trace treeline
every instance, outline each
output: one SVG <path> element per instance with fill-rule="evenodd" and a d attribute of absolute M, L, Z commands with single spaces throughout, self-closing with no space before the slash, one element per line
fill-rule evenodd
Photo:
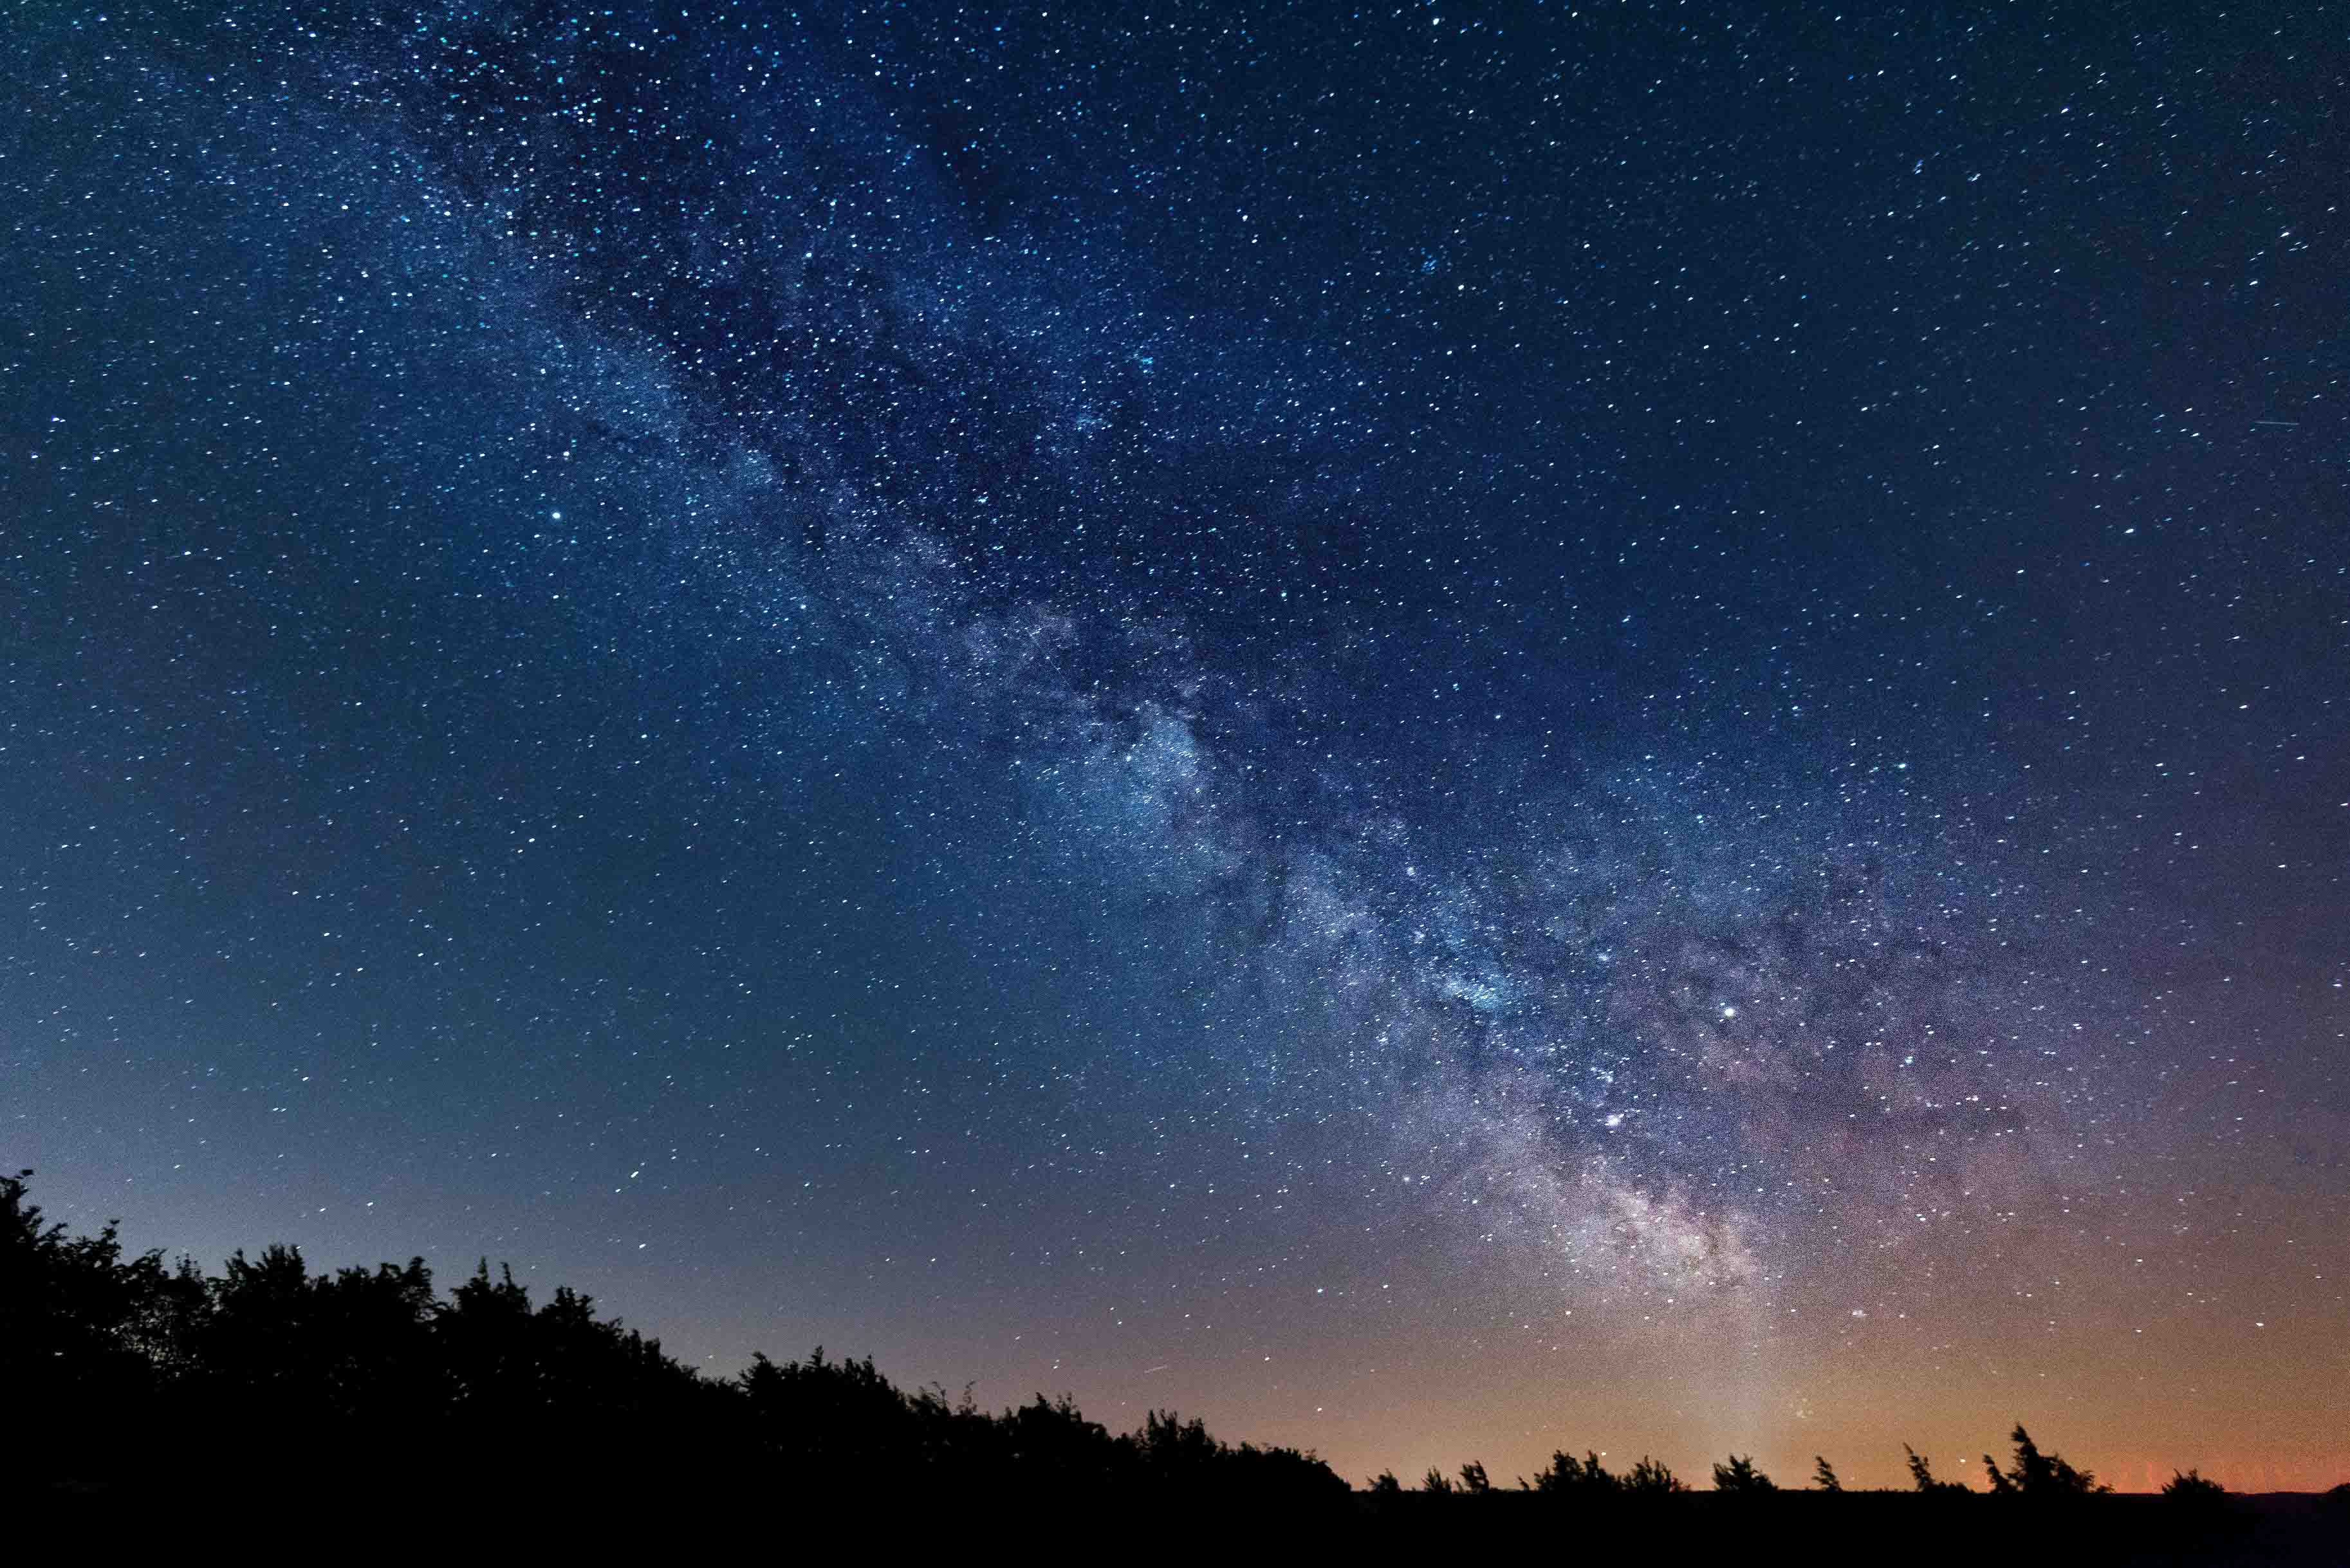
<path fill-rule="evenodd" d="M 1982 1489 L 1937 1476 L 1927 1457 L 1906 1446 L 1908 1487 L 1849 1490 L 1828 1459 L 1817 1455 L 1805 1483 L 1782 1485 L 1746 1455 L 1732 1454 L 1711 1466 L 1711 1487 L 1695 1487 L 1664 1462 L 1645 1455 L 1622 1470 L 1611 1470 L 1596 1452 L 1556 1452 L 1534 1473 L 1503 1485 L 1473 1459 L 1450 1473 L 1433 1467 L 1412 1487 L 1390 1471 L 1376 1477 L 1362 1500 L 1362 1539 L 1395 1554 L 1455 1553 L 1464 1539 L 1486 1552 L 1554 1552 L 1567 1538 L 1584 1559 L 1728 1563 L 1779 1553 L 1810 1564 L 1902 1563 L 1911 1568 L 2001 1563 L 2099 1564 L 2147 1568 L 2350 1563 L 2350 1484 L 2320 1497 L 2241 1499 L 2192 1469 L 2176 1472 L 2158 1496 L 2117 1496 L 2093 1473 L 2043 1448 L 2020 1423 L 2010 1431 L 2007 1464 L 1985 1453 Z"/>
<path fill-rule="evenodd" d="M 2350 1488 L 2300 1515 L 2259 1521 L 2193 1470 L 2175 1476 L 2152 1516 L 2068 1505 L 2111 1490 L 2015 1428 L 2006 1466 L 1983 1456 L 1990 1490 L 2050 1507 L 1944 1506 L 1901 1492 L 1847 1493 L 1825 1458 L 1804 1486 L 1781 1487 L 1744 1455 L 1718 1463 L 1702 1492 L 1652 1458 L 1612 1472 L 1596 1453 L 1556 1453 L 1536 1474 L 1498 1486 L 1476 1461 L 1408 1487 L 1388 1472 L 1358 1495 L 1311 1451 L 1219 1441 L 1200 1420 L 1153 1410 L 1137 1430 L 1115 1434 L 1061 1397 L 992 1413 L 940 1387 L 900 1390 L 867 1360 L 757 1358 L 738 1376 L 704 1376 L 564 1287 L 536 1303 L 509 1272 L 484 1266 L 443 1295 L 421 1261 L 313 1274 L 290 1247 L 233 1256 L 216 1276 L 154 1252 L 127 1257 L 111 1225 L 93 1236 L 70 1236 L 29 1200 L 25 1171 L 0 1183 L 0 1501 L 22 1490 L 210 1505 L 238 1498 L 345 1517 L 348 1501 L 425 1501 L 449 1518 L 561 1499 L 543 1518 L 651 1520 L 682 1498 L 795 1498 L 833 1507 L 907 1500 L 996 1516 L 1229 1521 L 1243 1513 L 1376 1546 L 1439 1545 L 1471 1518 L 1486 1545 L 1543 1542 L 1567 1518 L 1591 1549 L 1638 1546 L 1668 1517 L 1683 1545 L 1736 1549 L 1756 1528 L 1901 1532 L 1918 1560 L 1960 1560 L 1971 1542 L 2075 1543 L 2105 1562 L 2204 1561 L 2215 1543 L 2241 1539 L 2279 1563 L 2346 1533 Z M 1970 1493 L 1908 1451 L 1912 1491 L 1933 1500 Z M 1662 1514 L 1653 1500 L 1690 1497 Z"/>
<path fill-rule="evenodd" d="M 1666 1496 L 1690 1491 L 1690 1485 L 1662 1462 L 1644 1456 L 1622 1474 L 1607 1470 L 1596 1450 L 1579 1459 L 1560 1450 L 1532 1478 L 1519 1477 L 1515 1490 L 1592 1500 Z M 1982 1455 L 1988 1493 L 2044 1501 L 2108 1495 L 2114 1489 L 2053 1452 L 2043 1452 L 2020 1422 L 2010 1434 L 2013 1460 L 2004 1470 L 1989 1452 Z M 1783 1488 L 1748 1456 L 1732 1455 L 1711 1467 L 1711 1490 L 1719 1494 L 1751 1497 L 1780 1492 Z M 1483 1463 L 1471 1460 L 1452 1475 L 1430 1467 L 1416 1490 L 1436 1495 L 1478 1495 L 1496 1490 Z M 1965 1482 L 1937 1479 L 1927 1458 L 1904 1445 L 1913 1490 L 1933 1496 L 1977 1495 Z M 2191 1469 L 2175 1473 L 2160 1494 L 2187 1503 L 2210 1503 L 2228 1495 L 2220 1484 Z M 1841 1494 L 1846 1488 L 1827 1458 L 1816 1455 L 1808 1490 Z M 1407 1490 L 1392 1470 L 1375 1478 L 1370 1490 L 1377 1497 L 1399 1497 Z"/>
<path fill-rule="evenodd" d="M 27 1199 L 26 1173 L 0 1179 L 0 1387 L 6 1417 L 5 1480 L 56 1488 L 307 1499 L 355 1494 L 512 1499 L 557 1490 L 614 1503 L 667 1487 L 747 1483 L 832 1500 L 889 1495 L 1219 1504 L 1289 1512 L 1347 1503 L 1351 1489 L 1311 1452 L 1219 1441 L 1200 1421 L 1154 1410 L 1136 1431 L 1114 1434 L 1062 1397 L 991 1414 L 940 1388 L 902 1391 L 866 1360 L 758 1358 L 737 1377 L 706 1376 L 562 1286 L 536 1304 L 507 1272 L 483 1267 L 444 1297 L 421 1261 L 313 1274 L 291 1247 L 232 1257 L 217 1276 L 155 1252 L 126 1257 L 111 1224 L 95 1236 L 70 1236 Z"/>

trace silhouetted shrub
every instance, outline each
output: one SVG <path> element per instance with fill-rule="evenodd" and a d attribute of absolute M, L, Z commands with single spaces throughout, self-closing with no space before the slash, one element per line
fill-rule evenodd
<path fill-rule="evenodd" d="M 2112 1487 L 2098 1483 L 2092 1472 L 2077 1469 L 2057 1454 L 2042 1452 L 2020 1422 L 2010 1435 L 2014 1447 L 2014 1463 L 2002 1479 L 1989 1456 L 1985 1456 L 1986 1467 L 1995 1478 L 1994 1490 L 2036 1499 L 2076 1497 L 2110 1492 Z M 1996 1484 L 2003 1479 L 2005 1485 Z"/>
<path fill-rule="evenodd" d="M 1622 1490 L 1629 1495 L 1654 1496 L 1687 1491 L 1688 1488 L 1666 1465 L 1644 1455 L 1623 1479 Z"/>
<path fill-rule="evenodd" d="M 1717 1463 L 1712 1467 L 1713 1487 L 1717 1492 L 1749 1495 L 1773 1492 L 1778 1490 L 1775 1483 L 1765 1474 L 1757 1469 L 1751 1457 L 1731 1455 L 1726 1462 Z"/>
<path fill-rule="evenodd" d="M 2228 1495 L 2225 1487 L 2215 1480 L 2201 1477 L 2198 1469 L 2190 1469 L 2183 1472 L 2175 1471 L 2173 1477 L 2160 1488 L 2160 1495 L 2185 1503 L 2208 1504 L 2223 1499 Z"/>
<path fill-rule="evenodd" d="M 1610 1496 L 1619 1490 L 1619 1480 L 1606 1469 L 1596 1452 L 1588 1451 L 1581 1461 L 1561 1451 L 1555 1451 L 1551 1463 L 1537 1473 L 1532 1487 L 1536 1492 L 1592 1498 Z"/>
<path fill-rule="evenodd" d="M 1932 1495 L 1951 1495 L 1967 1493 L 1970 1490 L 1961 1482 L 1938 1480 L 1933 1475 L 1928 1459 L 1905 1443 L 1904 1449 L 1908 1467 L 1915 1490 L 1921 1493 Z"/>

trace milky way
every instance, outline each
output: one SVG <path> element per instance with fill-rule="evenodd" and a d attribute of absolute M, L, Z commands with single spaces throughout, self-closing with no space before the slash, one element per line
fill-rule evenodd
<path fill-rule="evenodd" d="M 6 1054 L 27 1086 L 7 1116 L 59 1214 L 124 1212 L 140 1243 L 219 1249 L 285 1234 L 324 1256 L 498 1251 L 587 1282 L 717 1369 L 817 1333 L 1010 1397 L 1049 1377 L 1109 1413 L 1171 1397 L 1366 1466 L 1580 1443 L 1577 1400 L 1665 1445 L 1724 1439 L 1807 1455 L 1820 1428 L 1879 1439 L 1860 1369 L 2062 1407 L 2131 1462 L 2109 1352 L 2155 1326 L 2340 1323 L 2345 628 L 2340 143 L 2316 103 L 2341 88 L 2339 26 L 2053 40 L 1957 14 L 1866 23 L 1179 9 L 1156 22 L 881 9 L 821 24 L 754 7 L 605 15 L 526 7 L 368 23 L 265 15 L 177 29 L 48 11 L 9 42 L 8 239 L 9 654 Z M 1565 1354 L 1505 1394 L 1459 1392 L 1425 1334 L 1493 1364 Z M 2255 1349 L 2217 1387 L 2350 1377 L 2337 1345 L 2314 1375 Z M 2283 1473 L 2337 1457 L 2288 1426 L 2237 1450 Z M 1914 1430 L 1974 1405 L 1933 1392 Z"/>

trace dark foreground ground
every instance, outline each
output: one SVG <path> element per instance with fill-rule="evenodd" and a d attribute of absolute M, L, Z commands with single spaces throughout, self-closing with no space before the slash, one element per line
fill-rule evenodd
<path fill-rule="evenodd" d="M 1901 1492 L 1794 1493 L 1754 1499 L 1694 1494 L 1580 1510 L 1540 1497 L 1498 1492 L 1481 1499 L 1408 1496 L 1381 1502 L 1358 1496 L 1353 1531 L 1371 1553 L 1445 1560 L 1465 1552 L 1536 1554 L 1536 1561 L 1807 1564 L 1981 1564 L 1985 1568 L 2027 1563 L 2190 1565 L 2307 1564 L 2350 1568 L 2350 1498 L 2290 1493 L 2231 1497 L 2215 1508 L 2200 1510 L 2153 1495 L 2114 1495 L 2051 1505 L 1978 1495 L 1939 1499 Z"/>
<path fill-rule="evenodd" d="M 2313 1565 L 2350 1568 L 2350 1495 L 2277 1493 L 2234 1497 L 2202 1510 L 2153 1495 L 2116 1495 L 2055 1503 L 1895 1492 L 1787 1492 L 1755 1499 L 1703 1493 L 1589 1504 L 1508 1490 L 1478 1497 L 1357 1494 L 1322 1505 L 1253 1509 L 1204 1498 L 991 1497 L 806 1490 L 737 1477 L 698 1487 L 673 1476 L 651 1486 L 618 1466 L 599 1482 L 516 1489 L 482 1474 L 390 1486 L 280 1486 L 264 1474 L 184 1487 L 63 1483 L 14 1515 L 21 1529 L 35 1519 L 142 1521 L 160 1527 L 255 1529 L 289 1551 L 462 1532 L 472 1541 L 660 1553 L 754 1552 L 764 1561 L 889 1561 L 1011 1552 L 1023 1559 L 1135 1554 L 1449 1563 L 1910 1565 Z"/>

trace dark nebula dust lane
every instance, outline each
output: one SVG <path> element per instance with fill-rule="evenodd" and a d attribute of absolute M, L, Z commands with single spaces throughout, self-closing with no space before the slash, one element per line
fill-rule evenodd
<path fill-rule="evenodd" d="M 2319 5 L 2046 25 L 1990 7 L 1874 14 L 1191 5 L 1110 13 L 889 5 L 818 16 L 747 5 L 140 14 L 21 7 L 5 30 L 0 410 L 0 1132 L 55 1216 L 204 1257 L 286 1239 L 319 1262 L 495 1255 L 585 1288 L 715 1371 L 821 1342 L 1005 1400 L 1067 1389 L 1112 1423 L 1169 1403 L 1367 1474 L 1479 1450 L 1501 1472 L 1586 1443 L 1896 1475 L 1901 1441 L 1960 1453 L 2023 1416 L 2128 1485 L 2152 1463 L 2289 1485 L 2339 1479 L 2349 1246 L 2349 594 L 2343 19 Z"/>

